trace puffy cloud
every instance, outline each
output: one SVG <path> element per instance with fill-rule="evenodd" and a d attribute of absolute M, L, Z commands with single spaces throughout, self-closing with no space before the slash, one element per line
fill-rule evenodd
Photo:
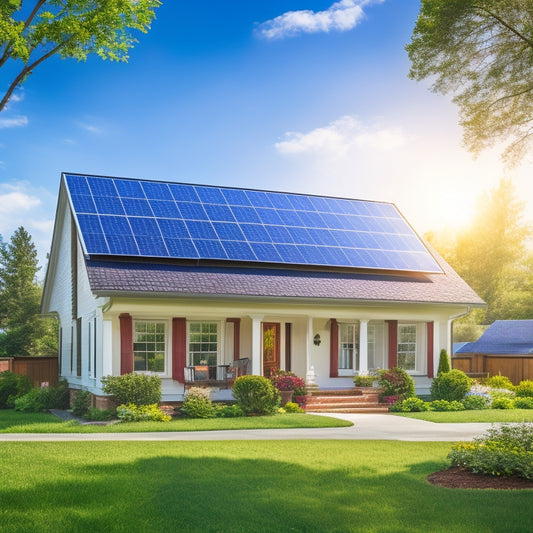
<path fill-rule="evenodd" d="M 29 122 L 27 116 L 19 116 L 11 118 L 0 118 L 0 129 L 3 129 L 17 127 L 26 126 Z"/>
<path fill-rule="evenodd" d="M 395 149 L 405 144 L 407 140 L 406 136 L 400 129 L 380 126 L 379 125 L 367 126 L 353 116 L 348 115 L 340 118 L 323 127 L 317 128 L 306 133 L 294 132 L 285 133 L 285 139 L 275 144 L 276 149 L 283 154 L 317 153 L 322 152 L 340 156 L 359 149 L 372 149 L 380 151 Z"/>
<path fill-rule="evenodd" d="M 327 10 L 316 12 L 309 10 L 289 11 L 273 19 L 266 21 L 258 26 L 256 31 L 259 36 L 268 39 L 280 39 L 297 35 L 301 33 L 312 33 L 336 31 L 347 31 L 353 29 L 364 17 L 363 7 L 368 4 L 385 1 L 383 0 L 342 0 L 331 5 Z"/>

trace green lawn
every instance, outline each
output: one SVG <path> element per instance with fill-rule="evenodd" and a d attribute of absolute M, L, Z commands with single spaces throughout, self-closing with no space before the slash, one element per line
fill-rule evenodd
<path fill-rule="evenodd" d="M 242 429 L 316 428 L 329 427 L 344 427 L 354 425 L 350 422 L 326 416 L 304 414 L 279 414 L 271 416 L 207 419 L 176 419 L 167 423 L 159 422 L 148 422 L 122 423 L 105 426 L 95 425 L 83 425 L 74 421 L 64 422 L 55 416 L 48 413 L 22 413 L 12 410 L 0 410 L 0 433 L 97 433 L 183 431 L 196 431 Z"/>
<path fill-rule="evenodd" d="M 448 466 L 449 443 L 414 443 L 379 441 L 304 441 L 146 442 L 105 442 L 3 443 L 0 476 L 0 530 L 4 533 L 35 532 L 174 532 L 418 532 L 447 533 L 530 532 L 533 491 L 504 491 L 447 489 L 430 485 L 426 480 L 427 475 Z"/>
<path fill-rule="evenodd" d="M 489 423 L 498 422 L 533 422 L 533 410 L 529 409 L 511 409 L 507 410 L 497 409 L 487 409 L 485 410 L 472 410 L 452 412 L 437 412 L 433 411 L 406 413 L 394 413 L 395 415 L 424 420 L 439 423 L 455 423 L 478 422 L 485 422 Z"/>

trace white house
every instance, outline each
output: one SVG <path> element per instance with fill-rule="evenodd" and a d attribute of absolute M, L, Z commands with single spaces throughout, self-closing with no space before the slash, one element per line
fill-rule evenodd
<path fill-rule="evenodd" d="M 215 381 L 233 360 L 248 357 L 253 374 L 268 375 L 273 368 L 287 369 L 304 378 L 312 368 L 321 389 L 351 387 L 353 374 L 399 365 L 414 376 L 419 392 L 427 391 L 442 348 L 451 351 L 451 321 L 484 303 L 434 251 L 425 245 L 393 204 L 265 191 L 70 174 L 62 174 L 52 243 L 42 302 L 42 312 L 56 315 L 60 326 L 60 372 L 74 389 L 86 388 L 98 398 L 102 395 L 100 377 L 136 371 L 159 375 L 162 380 L 164 401 L 182 400 L 187 367 L 201 367 Z M 229 391 L 220 390 L 219 397 L 227 397 Z"/>

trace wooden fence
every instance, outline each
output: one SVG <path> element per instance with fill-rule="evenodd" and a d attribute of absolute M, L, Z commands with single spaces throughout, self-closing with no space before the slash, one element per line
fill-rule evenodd
<path fill-rule="evenodd" d="M 452 368 L 461 370 L 466 373 L 475 375 L 484 374 L 491 376 L 500 374 L 507 377 L 516 385 L 523 380 L 533 380 L 533 355 L 501 355 L 479 354 L 457 354 L 452 357 Z"/>
<path fill-rule="evenodd" d="M 22 375 L 26 375 L 32 380 L 34 387 L 45 386 L 57 386 L 58 382 L 58 356 L 47 357 L 42 357 L 12 357 L 0 358 L 0 371 L 10 371 Z"/>

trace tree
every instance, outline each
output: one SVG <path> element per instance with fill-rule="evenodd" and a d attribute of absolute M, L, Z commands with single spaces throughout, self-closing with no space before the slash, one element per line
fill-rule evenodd
<path fill-rule="evenodd" d="M 464 141 L 468 149 L 475 154 L 499 141 L 511 139 L 502 156 L 509 163 L 516 163 L 525 153 L 532 141 L 533 127 L 533 0 L 422 0 L 420 12 L 413 33 L 411 43 L 406 46 L 412 64 L 409 77 L 418 81 L 427 78 L 433 81 L 432 90 L 442 94 L 453 93 L 455 102 L 460 108 L 460 122 L 464 129 Z"/>
<path fill-rule="evenodd" d="M 132 37 L 132 30 L 138 30 L 146 34 L 155 15 L 154 10 L 162 3 L 158 0 L 35 0 L 30 7 L 23 4 L 23 0 L 0 0 L 0 69 L 10 63 L 18 65 L 15 70 L 9 69 L 14 76 L 6 85 L 5 93 L 0 102 L 0 112 L 4 109 L 15 89 L 24 82 L 34 69 L 53 55 L 58 54 L 63 58 L 73 58 L 79 61 L 86 59 L 89 54 L 95 53 L 103 59 L 118 61 L 127 61 L 129 51 L 137 41 Z"/>
<path fill-rule="evenodd" d="M 429 234 L 430 241 L 459 274 L 483 299 L 488 304 L 486 313 L 479 310 L 475 311 L 474 323 L 491 323 L 496 319 L 533 318 L 533 276 L 531 268 L 532 260 L 528 252 L 526 244 L 532 229 L 522 221 L 524 204 L 518 200 L 511 180 L 501 180 L 498 187 L 480 197 L 472 225 L 455 236 L 452 246 L 449 238 L 445 239 Z M 473 325 L 472 316 L 462 321 L 466 325 Z M 438 243 L 446 243 L 442 248 Z"/>
<path fill-rule="evenodd" d="M 9 243 L 3 243 L 0 248 L 0 328 L 2 332 L 0 336 L 0 355 L 18 356 L 23 355 L 46 355 L 57 352 L 57 345 L 56 326 L 39 316 L 41 294 L 42 290 L 36 279 L 36 275 L 39 270 L 36 249 L 31 237 L 23 227 L 19 227 L 12 236 Z"/>

